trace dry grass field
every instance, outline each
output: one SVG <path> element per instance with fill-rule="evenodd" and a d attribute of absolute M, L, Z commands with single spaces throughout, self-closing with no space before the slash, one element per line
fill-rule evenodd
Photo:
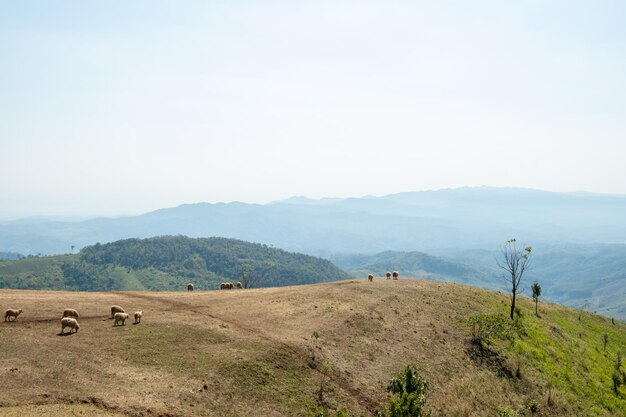
<path fill-rule="evenodd" d="M 495 416 L 499 406 L 516 407 L 534 400 L 539 404 L 539 415 L 625 416 L 624 402 L 612 393 L 609 374 L 606 380 L 601 374 L 611 366 L 612 352 L 626 351 L 626 325 L 545 302 L 540 304 L 541 318 L 535 318 L 532 300 L 520 300 L 530 337 L 514 346 L 502 345 L 492 351 L 478 351 L 471 343 L 466 318 L 472 314 L 506 312 L 508 296 L 461 285 L 408 279 L 393 281 L 377 279 L 344 281 L 315 285 L 228 291 L 96 293 L 0 290 L 0 309 L 21 308 L 24 312 L 15 323 L 0 322 L 0 415 L 164 416 L 271 416 L 304 415 L 315 407 L 323 361 L 333 367 L 325 397 L 334 409 L 345 409 L 350 415 L 367 416 L 387 403 L 385 388 L 389 379 L 411 362 L 431 385 L 428 406 L 435 416 Z M 128 313 L 143 309 L 143 323 L 114 327 L 108 311 L 112 304 L 122 305 Z M 79 333 L 60 336 L 60 316 L 65 307 L 79 310 Z M 560 375 L 563 351 L 571 352 L 566 376 Z M 609 350 L 602 353 L 601 332 L 609 332 Z M 504 374 L 495 368 L 512 370 L 521 363 L 519 377 Z M 601 364 L 597 379 L 589 369 L 590 363 Z M 588 395 L 584 389 L 594 390 L 597 398 Z M 589 388 L 577 379 L 588 379 Z"/>

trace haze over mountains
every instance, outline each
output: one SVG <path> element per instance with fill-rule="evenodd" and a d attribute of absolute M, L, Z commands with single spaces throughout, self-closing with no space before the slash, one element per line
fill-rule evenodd
<path fill-rule="evenodd" d="M 585 193 L 559 193 L 517 188 L 478 187 L 402 193 L 378 197 L 309 199 L 305 197 L 295 197 L 263 205 L 240 203 L 199 203 L 161 209 L 141 215 L 116 218 L 99 218 L 83 221 L 49 221 L 42 219 L 29 219 L 0 223 L 0 252 L 31 254 L 60 254 L 89 245 L 129 238 L 143 238 L 165 235 L 183 235 L 191 237 L 225 237 L 266 244 L 287 250 L 325 257 L 356 277 L 370 271 L 378 274 L 390 269 L 400 269 L 403 275 L 449 280 L 496 289 L 505 289 L 495 262 L 500 244 L 513 236 L 535 248 L 535 266 L 527 277 L 541 281 L 547 299 L 578 307 L 584 306 L 605 314 L 626 318 L 626 196 Z"/>
<path fill-rule="evenodd" d="M 626 243 L 626 196 L 583 193 L 559 193 L 513 188 L 478 187 L 402 193 L 379 197 L 311 200 L 303 197 L 297 197 L 264 205 L 240 203 L 199 203 L 158 210 L 141 215 L 118 218 L 98 218 L 79 222 L 32 220 L 25 219 L 0 224 L 0 251 L 28 254 L 56 254 L 69 252 L 72 245 L 78 248 L 98 242 L 103 243 L 125 238 L 183 234 L 192 237 L 221 236 L 275 245 L 280 248 L 314 254 L 343 253 L 374 253 L 388 250 L 433 252 L 446 249 L 471 248 L 493 249 L 501 242 L 513 236 L 535 245 L 561 243 Z"/>

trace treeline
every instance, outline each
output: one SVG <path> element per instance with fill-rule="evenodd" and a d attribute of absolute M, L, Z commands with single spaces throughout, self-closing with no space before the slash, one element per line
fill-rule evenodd
<path fill-rule="evenodd" d="M 313 283 L 349 278 L 349 275 L 328 261 L 320 258 L 286 251 L 265 245 L 224 238 L 190 238 L 183 236 L 164 236 L 146 239 L 127 239 L 105 244 L 97 244 L 83 248 L 78 255 L 65 255 L 62 261 L 57 257 L 40 258 L 36 260 L 22 260 L 11 262 L 11 267 L 0 267 L 0 285 L 11 288 L 48 289 L 66 289 L 88 291 L 127 290 L 182 290 L 188 281 L 194 282 L 199 289 L 215 289 L 223 280 L 236 281 L 240 280 L 244 271 L 255 286 L 278 286 Z"/>

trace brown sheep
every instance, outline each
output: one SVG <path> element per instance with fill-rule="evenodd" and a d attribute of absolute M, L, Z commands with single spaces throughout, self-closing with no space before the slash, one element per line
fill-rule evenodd
<path fill-rule="evenodd" d="M 237 282 L 236 286 L 238 289 L 242 289 L 243 287 L 241 282 Z"/>
<path fill-rule="evenodd" d="M 141 322 L 143 311 L 138 311 L 134 313 L 135 324 L 137 324 Z"/>
<path fill-rule="evenodd" d="M 193 283 L 188 283 L 187 286 L 187 290 L 190 291 L 194 291 L 194 287 Z"/>
<path fill-rule="evenodd" d="M 76 319 L 69 317 L 65 317 L 61 319 L 61 326 L 62 324 L 61 334 L 64 334 L 64 330 L 67 326 L 68 327 L 70 328 L 70 332 L 71 334 L 73 329 L 77 333 L 80 327 Z"/>
<path fill-rule="evenodd" d="M 394 271 L 393 274 L 393 278 L 394 280 L 398 280 L 399 274 L 397 271 Z"/>
<path fill-rule="evenodd" d="M 372 276 L 374 275 L 370 274 L 368 276 L 368 281 L 372 282 L 374 277 Z"/>
<path fill-rule="evenodd" d="M 79 316 L 77 310 L 68 308 L 66 309 L 64 309 L 64 310 L 62 318 L 71 317 L 78 318 Z"/>
<path fill-rule="evenodd" d="M 391 277 L 391 272 L 387 272 L 386 274 L 386 278 L 388 281 Z"/>
<path fill-rule="evenodd" d="M 13 321 L 16 321 L 18 316 L 23 312 L 22 309 L 16 310 L 18 309 L 7 309 L 5 313 L 5 321 L 11 321 L 11 320 L 8 319 L 11 317 L 13 317 Z"/>
<path fill-rule="evenodd" d="M 114 315 L 117 313 L 123 313 L 126 311 L 121 307 L 116 305 L 112 305 L 114 306 L 111 306 L 111 317 L 109 318 L 114 318 Z"/>
<path fill-rule="evenodd" d="M 114 319 L 115 319 L 114 326 L 117 326 L 119 322 L 123 326 L 124 324 L 126 319 L 128 319 L 129 315 L 126 313 L 121 312 L 117 312 L 116 314 L 115 312 Z"/>

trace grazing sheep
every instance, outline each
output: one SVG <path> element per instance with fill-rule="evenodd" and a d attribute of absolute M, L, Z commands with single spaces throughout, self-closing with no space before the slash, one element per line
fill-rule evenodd
<path fill-rule="evenodd" d="M 12 317 L 14 318 L 13 321 L 16 321 L 18 316 L 23 312 L 22 309 L 16 310 L 18 309 L 7 309 L 5 313 L 5 321 L 10 321 L 9 318 Z"/>
<path fill-rule="evenodd" d="M 67 317 L 65 317 L 61 319 L 61 324 L 62 328 L 61 330 L 61 334 L 64 334 L 64 330 L 67 326 L 68 327 L 70 328 L 70 332 L 71 334 L 73 329 L 77 333 L 80 327 L 79 324 L 75 318 Z"/>
<path fill-rule="evenodd" d="M 194 291 L 194 287 L 193 283 L 188 283 L 187 286 L 187 290 L 190 291 Z"/>
<path fill-rule="evenodd" d="M 368 276 L 368 281 L 372 282 L 374 277 L 372 276 L 374 275 L 370 274 Z"/>
<path fill-rule="evenodd" d="M 393 280 L 398 280 L 399 274 L 397 271 L 394 271 L 393 274 Z"/>
<path fill-rule="evenodd" d="M 225 284 L 224 282 L 220 284 L 220 290 L 228 289 L 227 288 L 226 282 Z"/>
<path fill-rule="evenodd" d="M 138 311 L 134 313 L 134 315 L 135 323 L 137 324 L 141 322 L 141 320 L 143 312 L 142 311 Z"/>
<path fill-rule="evenodd" d="M 238 289 L 242 289 L 243 287 L 241 282 L 237 282 L 236 286 Z"/>
<path fill-rule="evenodd" d="M 391 277 L 391 272 L 387 272 L 386 274 L 386 278 L 388 281 Z"/>
<path fill-rule="evenodd" d="M 62 318 L 68 317 L 72 317 L 77 318 L 79 317 L 77 310 L 68 308 L 64 310 Z"/>
<path fill-rule="evenodd" d="M 124 313 L 125 311 L 122 307 L 115 305 L 114 304 L 111 308 L 111 317 L 109 318 L 114 318 L 114 315 L 117 313 Z"/>
<path fill-rule="evenodd" d="M 232 283 L 228 282 L 230 283 L 227 283 L 228 287 L 228 289 L 233 289 L 233 287 L 234 287 Z"/>
<path fill-rule="evenodd" d="M 125 322 L 126 318 L 127 320 L 129 316 L 127 313 L 120 312 L 116 312 L 118 313 L 115 313 L 114 318 L 115 319 L 114 326 L 117 326 L 120 321 L 122 326 L 123 326 Z"/>

